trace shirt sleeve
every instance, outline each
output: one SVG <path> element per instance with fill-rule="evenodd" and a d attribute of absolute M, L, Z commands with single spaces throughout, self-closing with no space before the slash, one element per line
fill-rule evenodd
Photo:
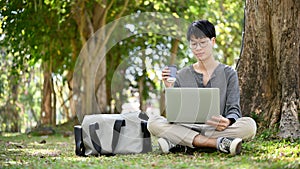
<path fill-rule="evenodd" d="M 180 85 L 178 81 L 179 80 L 175 81 L 174 86 L 175 87 L 180 87 Z"/>
<path fill-rule="evenodd" d="M 242 117 L 240 107 L 240 98 L 239 85 L 237 73 L 236 71 L 232 70 L 233 71 L 229 74 L 227 86 L 226 99 L 224 115 L 223 116 L 235 122 L 238 118 Z"/>

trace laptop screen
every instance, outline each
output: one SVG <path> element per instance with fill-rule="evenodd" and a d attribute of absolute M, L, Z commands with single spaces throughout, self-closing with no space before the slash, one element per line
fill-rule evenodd
<path fill-rule="evenodd" d="M 166 88 L 166 94 L 165 92 L 166 102 L 166 117 L 169 122 L 184 123 L 198 123 L 203 124 L 213 116 L 217 116 L 220 115 L 220 96 L 218 88 Z"/>

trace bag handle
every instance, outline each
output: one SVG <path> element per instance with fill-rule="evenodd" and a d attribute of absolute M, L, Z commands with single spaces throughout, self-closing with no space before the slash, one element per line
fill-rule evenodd
<path fill-rule="evenodd" d="M 99 124 L 95 122 L 95 123 L 90 124 L 89 127 L 89 131 L 91 139 L 93 146 L 97 152 L 101 155 L 101 143 L 97 135 L 96 130 L 99 130 Z"/>
<path fill-rule="evenodd" d="M 143 121 L 141 121 L 141 129 L 143 133 L 143 146 L 142 153 L 152 152 L 150 151 L 152 151 L 151 136 L 151 135 L 147 128 L 147 122 Z"/>
<path fill-rule="evenodd" d="M 121 130 L 121 127 L 126 126 L 125 120 L 116 120 L 114 126 L 113 131 L 112 146 L 112 152 L 114 155 L 114 152 L 118 143 Z"/>
<path fill-rule="evenodd" d="M 147 129 L 147 122 L 143 121 L 141 121 L 141 129 L 143 133 L 143 146 L 142 153 L 144 153 L 152 151 L 151 136 L 150 132 Z M 97 135 L 96 130 L 99 130 L 99 124 L 95 122 L 89 125 L 89 131 L 91 139 L 93 146 L 97 152 L 101 155 L 101 149 L 102 151 L 101 144 L 101 143 Z M 113 155 L 115 150 L 118 143 L 120 134 L 122 126 L 126 126 L 125 120 L 124 119 L 122 120 L 116 120 L 114 124 L 113 132 L 112 145 L 112 153 Z"/>
<path fill-rule="evenodd" d="M 74 126 L 75 147 L 75 154 L 78 156 L 85 156 L 85 149 L 82 136 L 82 127 L 79 125 L 75 125 L 77 126 Z"/>

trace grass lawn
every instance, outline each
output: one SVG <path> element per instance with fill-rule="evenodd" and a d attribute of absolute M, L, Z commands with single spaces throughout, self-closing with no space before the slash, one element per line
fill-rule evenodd
<path fill-rule="evenodd" d="M 108 157 L 104 156 L 94 157 L 76 157 L 74 150 L 74 135 L 66 137 L 58 133 L 51 136 L 30 136 L 23 134 L 3 134 L 0 137 L 0 168 L 56 168 L 60 169 L 65 168 L 125 168 L 225 168 L 277 168 L 300 168 L 300 140 L 292 142 L 285 140 L 273 140 L 267 139 L 268 135 L 264 134 L 259 134 L 254 141 L 243 143 L 243 150 L 241 154 L 233 157 L 229 155 L 217 152 L 210 153 L 198 152 L 191 154 L 176 153 L 170 154 L 161 154 L 155 138 L 152 138 L 153 146 L 153 152 L 145 154 L 127 155 L 119 155 Z"/>

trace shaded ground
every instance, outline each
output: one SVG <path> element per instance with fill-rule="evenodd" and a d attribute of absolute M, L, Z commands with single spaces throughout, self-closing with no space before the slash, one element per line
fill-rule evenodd
<path fill-rule="evenodd" d="M 23 134 L 19 135 L 14 134 L 3 134 L 0 137 L 0 168 L 75 168 L 300 168 L 300 140 L 293 142 L 282 140 L 275 140 L 267 141 L 267 134 L 262 134 L 257 137 L 255 141 L 251 142 L 245 142 L 243 145 L 243 151 L 241 155 L 233 157 L 217 152 L 211 153 L 195 152 L 191 154 L 175 153 L 166 155 L 161 153 L 157 145 L 156 139 L 152 137 L 154 151 L 148 154 L 126 155 L 118 155 L 110 157 L 103 156 L 99 157 L 77 157 L 74 152 L 74 136 L 67 133 L 72 133 L 72 129 L 68 127 L 64 127 L 60 129 L 56 129 L 56 134 L 51 136 L 32 136 Z"/>

